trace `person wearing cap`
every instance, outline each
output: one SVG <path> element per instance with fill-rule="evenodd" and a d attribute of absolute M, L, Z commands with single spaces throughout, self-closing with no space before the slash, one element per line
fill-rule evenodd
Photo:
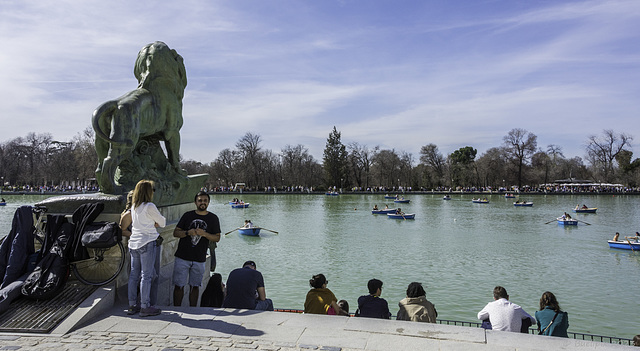
<path fill-rule="evenodd" d="M 386 300 L 380 297 L 382 292 L 382 288 L 383 282 L 377 279 L 370 279 L 368 285 L 369 295 L 363 295 L 358 298 L 358 308 L 355 314 L 356 317 L 364 317 L 386 319 L 390 319 L 391 314 Z"/>
<path fill-rule="evenodd" d="M 184 295 L 184 286 L 188 283 L 190 287 L 189 296 L 189 306 L 197 306 L 199 295 L 199 289 L 202 284 L 206 262 L 206 253 L 211 243 L 216 244 L 220 239 L 220 225 L 219 218 L 208 210 L 210 198 L 206 192 L 199 191 L 194 198 L 196 209 L 183 214 L 172 235 L 179 239 L 175 255 L 173 278 L 174 289 L 173 294 L 174 306 L 181 306 Z M 214 254 L 211 259 L 214 260 Z"/>
<path fill-rule="evenodd" d="M 257 269 L 254 261 L 246 261 L 241 268 L 234 269 L 229 275 L 227 281 L 227 293 L 222 305 L 223 308 L 232 308 L 258 310 L 273 311 L 273 305 L 272 300 L 266 298 L 266 294 L 263 276 Z"/>

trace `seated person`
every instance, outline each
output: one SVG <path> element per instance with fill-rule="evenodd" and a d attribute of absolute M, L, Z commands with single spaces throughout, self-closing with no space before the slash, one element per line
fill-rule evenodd
<path fill-rule="evenodd" d="M 559 304 L 554 294 L 548 291 L 543 293 L 539 303 L 540 310 L 535 312 L 535 317 L 538 323 L 538 329 L 539 335 L 544 335 L 562 337 L 568 338 L 567 330 L 569 326 L 568 319 L 568 313 L 561 311 Z"/>
<path fill-rule="evenodd" d="M 304 313 L 317 314 L 333 314 L 348 315 L 348 313 L 343 311 L 337 304 L 337 299 L 333 293 L 327 287 L 328 282 L 323 274 L 316 274 L 308 281 L 312 289 L 308 291 L 304 305 Z"/>
<path fill-rule="evenodd" d="M 374 204 L 373 210 L 378 210 L 378 208 L 377 203 L 375 206 Z"/>
<path fill-rule="evenodd" d="M 397 316 L 397 320 L 415 321 L 419 322 L 436 323 L 437 312 L 433 304 L 426 299 L 426 293 L 421 283 L 415 282 L 411 282 L 406 291 L 406 297 L 399 302 L 399 310 Z"/>
<path fill-rule="evenodd" d="M 493 291 L 493 296 L 494 300 L 486 305 L 477 315 L 478 319 L 483 320 L 489 319 L 493 330 L 517 332 L 522 331 L 523 320 L 529 320 L 532 326 L 536 324 L 536 320 L 522 309 L 520 306 L 509 301 L 509 296 L 507 293 L 506 289 L 500 286 L 496 286 Z"/>
<path fill-rule="evenodd" d="M 355 314 L 356 317 L 364 317 L 386 319 L 390 319 L 391 314 L 389 311 L 388 304 L 386 300 L 380 297 L 383 282 L 377 279 L 370 279 L 368 285 L 369 295 L 363 295 L 358 298 L 358 308 Z"/>
<path fill-rule="evenodd" d="M 241 228 L 252 228 L 254 227 L 253 223 L 249 220 L 245 220 L 244 223 L 243 227 Z"/>
<path fill-rule="evenodd" d="M 349 305 L 347 301 L 345 300 L 340 300 L 339 302 L 338 300 L 338 305 L 347 315 L 348 317 L 349 313 Z"/>
<path fill-rule="evenodd" d="M 272 300 L 266 298 L 266 294 L 263 276 L 256 268 L 255 262 L 251 261 L 246 261 L 241 268 L 234 269 L 229 275 L 227 281 L 227 287 L 226 296 L 222 305 L 223 308 L 234 308 L 273 311 L 273 305 Z"/>

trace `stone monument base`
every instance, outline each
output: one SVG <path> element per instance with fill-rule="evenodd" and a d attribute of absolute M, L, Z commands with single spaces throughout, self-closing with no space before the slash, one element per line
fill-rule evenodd
<path fill-rule="evenodd" d="M 164 239 L 162 245 L 159 278 L 158 305 L 165 306 L 172 304 L 173 290 L 172 280 L 174 256 L 179 240 L 172 235 L 177 223 L 183 214 L 196 208 L 193 199 L 208 176 L 204 175 L 188 176 L 193 180 L 190 187 L 181 192 L 181 203 L 160 205 L 154 201 L 160 212 L 166 219 L 167 223 L 164 228 L 158 228 L 158 232 Z M 126 204 L 126 195 L 112 195 L 100 193 L 93 194 L 80 194 L 48 198 L 35 205 L 46 206 L 49 214 L 60 214 L 69 216 L 81 205 L 85 203 L 100 202 L 105 203 L 105 208 L 95 221 L 109 221 L 119 223 L 121 213 L 124 209 Z M 126 261 L 122 271 L 115 281 L 117 292 L 117 298 L 127 302 L 128 279 L 130 271 L 130 257 L 127 247 L 128 238 L 123 238 L 123 243 L 125 247 L 125 255 Z M 201 295 L 209 279 L 210 258 L 208 255 L 206 265 L 207 269 L 203 279 L 203 284 L 200 290 Z M 188 306 L 188 287 L 185 287 L 183 306 Z M 203 183 L 197 185 L 198 180 Z M 72 274 L 71 279 L 75 279 Z"/>

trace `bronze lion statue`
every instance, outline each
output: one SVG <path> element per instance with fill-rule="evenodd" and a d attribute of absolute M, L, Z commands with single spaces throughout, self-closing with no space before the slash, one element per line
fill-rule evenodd
<path fill-rule="evenodd" d="M 186 70 L 181 56 L 162 42 L 158 41 L 147 45 L 140 50 L 134 68 L 134 74 L 138 81 L 138 88 L 118 98 L 104 103 L 93 112 L 92 125 L 95 131 L 95 145 L 98 157 L 98 165 L 96 171 L 96 179 L 103 193 L 119 194 L 125 190 L 116 182 L 116 171 L 121 164 L 132 157 L 132 153 L 141 139 L 148 138 L 164 141 L 168 162 L 176 173 L 182 173 L 179 163 L 180 137 L 179 132 L 183 124 L 182 101 L 187 83 Z"/>

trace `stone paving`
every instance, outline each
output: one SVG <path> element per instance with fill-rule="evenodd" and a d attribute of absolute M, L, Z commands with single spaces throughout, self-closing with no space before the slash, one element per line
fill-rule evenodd
<path fill-rule="evenodd" d="M 0 333 L 0 350 L 127 350 L 134 351 L 243 350 L 263 350 L 278 351 L 301 350 L 349 351 L 366 350 L 580 350 L 637 350 L 637 348 L 588 341 L 540 336 L 528 334 L 489 331 L 479 328 L 450 326 L 446 325 L 338 316 L 310 315 L 280 312 L 264 312 L 229 309 L 178 307 L 165 306 L 161 315 L 150 317 L 128 316 L 125 311 L 126 307 L 116 305 L 99 313 L 87 320 L 82 320 L 69 331 L 54 335 Z"/>

